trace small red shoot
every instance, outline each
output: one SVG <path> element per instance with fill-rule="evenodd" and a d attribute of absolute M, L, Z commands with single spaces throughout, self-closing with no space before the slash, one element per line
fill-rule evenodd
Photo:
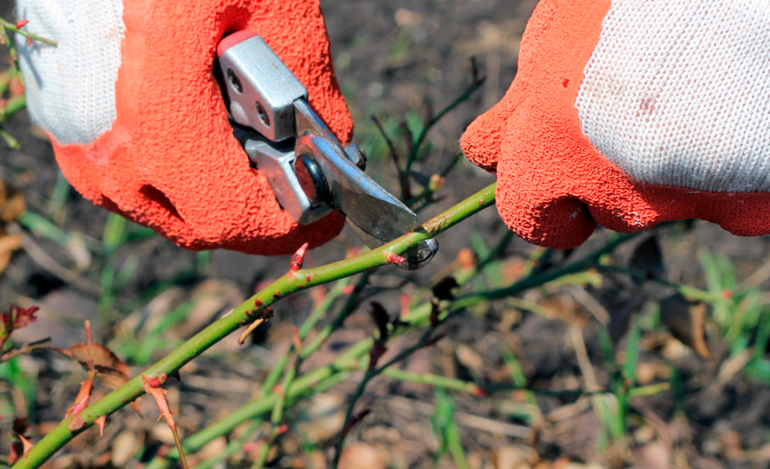
<path fill-rule="evenodd" d="M 15 27 L 19 29 L 23 28 L 25 26 L 29 23 L 29 20 L 25 19 L 21 19 L 16 22 Z"/>
<path fill-rule="evenodd" d="M 289 278 L 292 278 L 294 273 L 302 269 L 303 267 L 305 255 L 306 255 L 309 245 L 308 243 L 304 243 L 296 252 L 293 256 L 290 263 L 289 274 Z"/>
<path fill-rule="evenodd" d="M 385 261 L 389 264 L 400 265 L 404 264 L 406 261 L 404 258 L 390 251 L 385 251 L 384 250 L 383 255 L 385 257 Z"/>
<path fill-rule="evenodd" d="M 166 374 L 162 374 L 156 377 L 148 377 L 144 375 L 141 375 L 144 391 L 153 397 L 160 413 L 158 420 L 164 419 L 173 432 L 176 430 L 176 425 L 173 419 L 173 414 L 170 409 L 168 401 L 166 397 L 167 391 L 159 386 L 166 379 L 162 378 Z"/>
<path fill-rule="evenodd" d="M 35 314 L 39 309 L 36 305 L 28 308 L 22 308 L 12 305 L 7 313 L 0 314 L 0 350 L 15 329 L 16 330 L 27 326 L 37 320 Z"/>
<path fill-rule="evenodd" d="M 166 380 L 167 376 L 164 372 L 155 377 L 149 377 L 141 374 L 141 378 L 145 392 L 154 398 L 157 407 L 160 413 L 158 420 L 164 419 L 171 430 L 173 434 L 176 445 L 179 452 L 181 465 L 184 469 L 188 469 L 188 467 L 175 421 L 173 419 L 173 412 L 171 412 L 168 400 L 166 396 L 167 391 L 160 387 Z"/>

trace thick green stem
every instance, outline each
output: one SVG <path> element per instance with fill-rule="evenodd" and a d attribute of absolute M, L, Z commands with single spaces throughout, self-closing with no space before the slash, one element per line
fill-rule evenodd
<path fill-rule="evenodd" d="M 493 184 L 424 224 L 417 229 L 377 249 L 326 266 L 295 272 L 291 276 L 286 275 L 252 297 L 227 316 L 220 319 L 190 339 L 164 358 L 141 373 L 152 377 L 162 373 L 171 374 L 237 329 L 259 318 L 261 310 L 290 294 L 369 270 L 387 264 L 392 258 L 392 254 L 401 254 L 423 241 L 430 239 L 484 209 L 494 204 L 496 184 Z M 74 431 L 69 429 L 70 418 L 65 419 L 12 467 L 17 469 L 38 467 L 75 436 L 92 426 L 98 417 L 111 414 L 136 399 L 144 393 L 141 380 L 139 375 L 79 413 L 85 423 L 82 427 Z"/>
<path fill-rule="evenodd" d="M 261 396 L 230 415 L 185 439 L 184 447 L 189 453 L 193 453 L 215 438 L 230 432 L 238 425 L 248 420 L 263 415 L 275 406 L 275 397 L 270 397 L 269 404 L 265 404 L 265 397 Z M 524 385 L 496 385 L 482 388 L 474 384 L 431 375 L 416 375 L 393 368 L 385 368 L 382 374 L 393 379 L 415 382 L 474 394 L 501 391 L 528 390 Z M 533 270 L 523 279 L 507 288 L 514 294 L 557 280 L 562 276 L 577 275 L 584 270 L 595 267 L 598 259 L 609 251 L 603 247 L 573 264 L 557 269 L 558 274 Z M 358 281 L 354 290 L 332 323 L 321 330 L 314 340 L 303 348 L 301 357 L 307 357 L 323 345 L 334 330 L 339 328 L 355 307 L 359 293 L 368 280 L 366 272 Z M 480 261 L 476 267 L 456 277 L 461 284 L 465 284 L 478 274 L 493 256 L 502 252 L 510 240 L 507 234 L 500 241 L 490 254 Z M 412 309 L 402 320 L 416 327 L 426 324 L 431 312 L 431 303 L 424 303 Z M 290 359 L 293 348 L 273 367 L 263 386 L 263 392 L 273 387 L 278 381 Z M 334 362 L 336 369 L 356 370 L 361 368 L 365 371 L 369 361 L 355 362 L 347 352 Z M 535 393 L 560 396 L 573 396 L 582 394 L 581 390 L 529 390 Z M 458 300 L 450 305 L 450 309 L 461 308 L 464 304 L 472 305 L 479 301 L 470 294 L 468 299 Z M 157 458 L 149 463 L 148 469 L 159 469 L 167 466 Z M 306 328 L 307 322 L 299 330 L 300 337 L 304 339 L 312 328 Z M 339 283 L 330 293 L 327 299 L 337 297 Z M 612 245 L 615 249 L 621 242 L 630 241 L 633 236 L 627 236 Z M 365 341 L 366 347 L 362 354 L 369 351 L 373 341 L 369 339 Z M 322 304 L 318 307 L 327 310 L 332 304 Z M 169 458 L 175 458 L 175 453 L 171 451 L 165 455 Z M 405 330 L 400 328 L 394 336 L 400 336 Z M 315 311 L 308 318 L 309 322 L 319 311 Z M 316 388 L 312 388 L 309 393 L 321 392 Z M 358 343 L 351 352 L 358 353 Z M 306 380 L 306 375 L 300 379 Z M 476 294 L 483 295 L 484 291 Z"/>

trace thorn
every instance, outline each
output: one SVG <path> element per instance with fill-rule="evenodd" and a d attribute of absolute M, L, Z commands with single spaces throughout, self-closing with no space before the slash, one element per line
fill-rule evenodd
<path fill-rule="evenodd" d="M 29 23 L 29 20 L 27 19 L 21 19 L 16 22 L 15 27 L 19 29 L 23 28 L 25 26 Z"/>
<path fill-rule="evenodd" d="M 23 445 L 23 455 L 25 455 L 35 446 L 23 436 L 22 435 L 18 435 L 18 436 L 21 441 Z"/>
<path fill-rule="evenodd" d="M 103 415 L 102 415 L 95 420 L 95 426 L 96 424 L 99 428 L 100 432 L 100 437 L 104 436 L 103 435 L 107 417 Z"/>

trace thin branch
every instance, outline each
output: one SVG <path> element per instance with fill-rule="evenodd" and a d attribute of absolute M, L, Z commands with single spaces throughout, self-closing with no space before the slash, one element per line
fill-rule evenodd
<path fill-rule="evenodd" d="M 471 59 L 472 77 L 472 82 L 460 96 L 443 109 L 427 123 L 420 133 L 411 151 L 408 156 L 406 163 L 405 171 L 409 173 L 428 134 L 439 121 L 458 106 L 464 102 L 478 89 L 483 85 L 485 79 L 478 76 L 478 70 L 474 59 Z"/>
<path fill-rule="evenodd" d="M 185 440 L 183 448 L 190 453 L 198 451 L 205 445 L 219 436 L 226 435 L 243 423 L 260 417 L 268 413 L 274 408 L 277 397 L 275 393 L 265 393 L 277 384 L 290 359 L 291 354 L 286 354 L 271 371 L 262 388 L 264 394 L 227 416 L 192 435 Z M 350 370 L 367 369 L 369 363 L 362 358 L 368 354 L 375 342 L 370 338 L 356 344 L 336 359 L 331 366 L 318 369 L 298 377 L 288 390 L 289 407 L 303 397 L 320 392 L 343 379 L 343 375 Z M 475 395 L 493 393 L 499 391 L 528 391 L 546 396 L 576 398 L 587 393 L 579 389 L 552 390 L 540 389 L 530 389 L 514 384 L 487 384 L 482 387 L 461 382 L 453 382 L 431 377 L 418 377 L 389 368 L 382 373 L 394 379 L 415 380 L 425 384 L 439 386 L 444 385 L 447 389 L 464 390 Z M 303 347 L 302 357 L 307 357 L 321 346 L 334 330 L 338 329 L 360 301 L 360 295 L 367 280 L 364 274 L 331 325 L 324 328 L 319 335 L 323 337 Z M 427 323 L 431 310 L 431 303 L 425 303 L 412 309 L 401 321 L 411 327 L 400 327 L 390 336 L 390 340 Z M 503 252 L 513 238 L 512 234 L 506 233 L 488 255 L 473 268 L 457 276 L 459 283 L 466 284 L 482 271 L 495 257 Z M 531 270 L 527 276 L 512 286 L 513 290 L 521 291 L 546 284 L 554 279 L 550 272 Z M 638 388 L 631 391 L 631 396 L 661 392 L 665 390 L 658 385 L 646 389 Z M 157 457 L 147 465 L 147 469 L 160 469 L 168 466 L 168 461 Z M 606 253 L 602 248 L 588 255 L 585 259 L 594 259 Z M 462 307 L 463 303 L 474 304 L 465 300 L 455 300 L 448 308 Z M 577 275 L 580 271 L 574 266 L 569 266 L 565 275 Z M 586 261 L 582 266 L 584 270 L 592 268 L 594 264 Z M 310 331 L 303 325 L 299 332 L 303 337 Z M 329 296 L 334 296 L 335 290 L 345 288 L 338 283 Z M 172 459 L 177 457 L 172 450 L 164 456 Z M 311 313 L 312 318 L 318 311 Z M 626 241 L 634 238 L 628 237 Z"/>
<path fill-rule="evenodd" d="M 171 374 L 239 328 L 252 322 L 257 311 L 273 304 L 285 296 L 378 267 L 387 264 L 390 257 L 386 253 L 401 254 L 423 242 L 434 237 L 473 215 L 494 204 L 496 184 L 493 184 L 424 224 L 415 230 L 377 249 L 325 266 L 300 271 L 290 277 L 284 276 L 236 308 L 231 314 L 218 320 L 190 339 L 164 358 L 146 370 L 141 374 L 155 376 L 162 373 Z M 45 437 L 28 453 L 15 464 L 16 469 L 38 467 L 75 436 L 91 426 L 101 416 L 111 414 L 143 394 L 142 380 L 138 376 L 81 412 L 84 425 L 75 431 L 68 428 L 69 418 L 64 420 Z"/>
<path fill-rule="evenodd" d="M 48 45 L 56 47 L 57 46 L 57 42 L 28 32 L 21 28 L 15 27 L 17 26 L 1 18 L 0 19 L 0 24 L 3 28 L 16 34 L 19 34 L 29 39 L 47 44 Z"/>
<path fill-rule="evenodd" d="M 57 350 L 57 347 L 47 344 L 51 339 L 47 337 L 46 339 L 25 345 L 17 349 L 14 349 L 4 353 L 5 354 L 0 355 L 0 363 L 5 362 L 14 358 L 21 355 L 26 355 L 38 350 Z"/>
<path fill-rule="evenodd" d="M 376 116 L 372 116 L 372 120 L 378 129 L 381 135 L 385 141 L 388 147 L 397 173 L 401 191 L 401 200 L 407 200 L 411 198 L 411 185 L 408 172 L 401 167 L 400 158 L 393 142 L 385 130 Z"/>

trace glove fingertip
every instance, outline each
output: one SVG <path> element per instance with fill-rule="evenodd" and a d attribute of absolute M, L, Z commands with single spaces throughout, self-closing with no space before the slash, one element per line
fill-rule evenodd
<path fill-rule="evenodd" d="M 508 113 L 500 111 L 498 106 L 485 113 L 473 121 L 461 137 L 460 145 L 464 155 L 473 163 L 488 171 L 495 172 L 500 155 L 504 134 L 505 123 Z"/>
<path fill-rule="evenodd" d="M 570 249 L 578 247 L 590 237 L 597 226 L 597 222 L 592 216 L 588 206 L 582 201 L 575 197 L 532 184 L 527 181 L 519 181 L 519 184 L 499 184 L 496 193 L 498 210 L 502 219 L 510 229 L 527 242 L 540 246 L 555 249 Z"/>

